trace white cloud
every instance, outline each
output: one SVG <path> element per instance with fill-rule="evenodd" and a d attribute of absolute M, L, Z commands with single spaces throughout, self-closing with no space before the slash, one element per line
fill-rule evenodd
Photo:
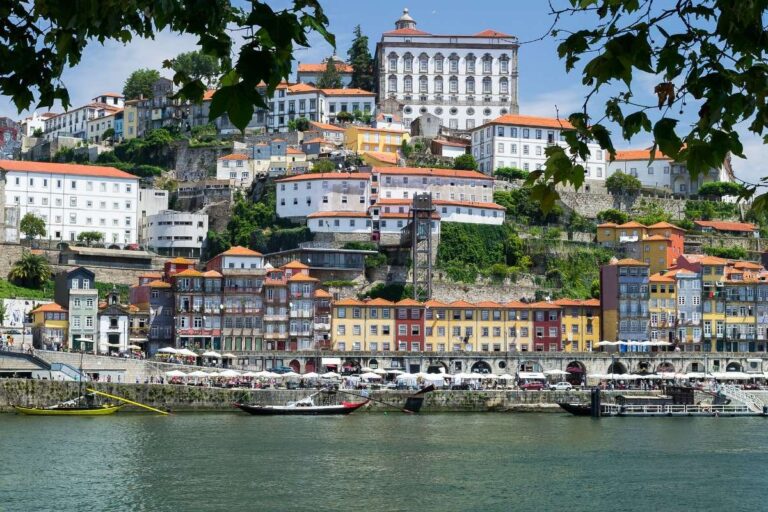
<path fill-rule="evenodd" d="M 554 117 L 559 114 L 559 118 L 567 118 L 570 114 L 581 110 L 584 100 L 584 94 L 577 88 L 571 88 L 539 93 L 535 95 L 530 99 L 526 99 L 524 95 L 520 102 L 520 111 L 521 115 L 527 115 L 547 117 Z"/>

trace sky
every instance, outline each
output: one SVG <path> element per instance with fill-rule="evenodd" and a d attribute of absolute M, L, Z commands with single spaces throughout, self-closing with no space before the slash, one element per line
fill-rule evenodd
<path fill-rule="evenodd" d="M 541 0 L 476 0 L 470 4 L 463 0 L 422 0 L 399 3 L 352 0 L 323 0 L 322 4 L 330 21 L 330 31 L 336 35 L 337 53 L 343 59 L 351 42 L 354 25 L 360 24 L 364 35 L 368 35 L 372 54 L 382 32 L 392 30 L 404 7 L 408 7 L 419 29 L 436 34 L 472 34 L 488 28 L 516 36 L 522 44 L 519 50 L 519 101 L 521 114 L 566 117 L 569 113 L 581 110 L 586 91 L 577 72 L 566 74 L 564 62 L 557 58 L 557 41 L 550 37 L 539 39 L 547 33 L 553 21 L 547 1 Z M 101 45 L 94 43 L 88 46 L 80 63 L 64 72 L 63 81 L 69 90 L 73 106 L 82 105 L 102 92 L 120 92 L 128 75 L 137 68 L 154 68 L 170 78 L 170 73 L 162 71 L 162 62 L 182 52 L 195 49 L 195 39 L 189 36 L 163 32 L 153 40 L 135 40 L 127 45 L 111 42 Z M 733 165 L 739 178 L 754 181 L 765 174 L 761 162 L 768 160 L 768 150 L 759 137 L 748 136 L 743 138 L 747 160 L 734 158 Z M 297 50 L 294 57 L 297 62 L 319 62 L 334 51 L 319 35 L 311 34 L 311 48 Z M 622 139 L 616 127 L 612 127 L 614 144 L 619 149 L 649 147 L 651 139 L 648 135 L 637 137 L 629 142 Z M 654 85 L 659 82 L 653 75 L 640 76 L 635 87 L 636 96 L 652 101 Z M 22 117 L 7 97 L 0 96 L 0 116 Z M 574 28 L 590 21 L 584 17 L 562 21 Z M 291 6 L 290 0 L 272 0 L 268 3 L 275 9 Z M 601 105 L 595 103 L 595 114 L 602 113 Z M 691 115 L 683 115 L 681 121 L 691 121 Z M 552 0 L 555 5 L 562 5 L 566 0 Z M 53 111 L 62 111 L 58 105 Z"/>

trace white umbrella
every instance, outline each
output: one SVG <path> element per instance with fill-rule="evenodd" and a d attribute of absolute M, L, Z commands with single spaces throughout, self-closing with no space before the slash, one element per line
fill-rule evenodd
<path fill-rule="evenodd" d="M 208 374 L 208 377 L 214 378 L 222 376 L 218 373 L 216 372 L 212 372 Z"/>
<path fill-rule="evenodd" d="M 498 377 L 498 378 L 502 380 L 514 380 L 515 377 L 510 374 L 503 374 Z"/>
<path fill-rule="evenodd" d="M 335 372 L 328 372 L 321 375 L 322 378 L 341 378 L 341 375 Z"/>
<path fill-rule="evenodd" d="M 174 348 L 170 347 L 165 347 L 158 350 L 158 353 L 172 354 L 176 354 L 177 352 L 178 351 Z"/>
<path fill-rule="evenodd" d="M 385 370 L 378 368 L 380 369 L 374 369 L 373 372 L 374 373 L 381 375 L 386 375 L 388 372 Z"/>
<path fill-rule="evenodd" d="M 233 354 L 230 353 L 226 353 L 222 355 L 223 360 L 224 359 L 236 359 L 234 358 L 238 357 Z"/>
<path fill-rule="evenodd" d="M 568 375 L 571 373 L 569 372 L 558 369 L 552 369 L 550 370 L 545 370 L 543 373 L 546 375 Z"/>
<path fill-rule="evenodd" d="M 188 375 L 183 372 L 178 370 L 172 370 L 165 373 L 166 377 L 172 377 L 170 378 L 179 377 L 185 377 Z"/>
<path fill-rule="evenodd" d="M 371 372 L 367 372 L 360 375 L 360 379 L 361 378 L 365 380 L 379 380 L 383 377 L 375 373 Z"/>
<path fill-rule="evenodd" d="M 361 373 L 366 373 L 375 371 L 372 368 L 368 367 L 362 367 L 360 370 Z"/>
<path fill-rule="evenodd" d="M 188 377 L 201 378 L 205 378 L 209 376 L 209 374 L 205 372 L 200 370 L 197 370 L 192 372 L 187 375 Z"/>
<path fill-rule="evenodd" d="M 258 373 L 249 371 L 242 374 L 243 377 L 250 377 L 248 378 L 258 377 Z"/>
<path fill-rule="evenodd" d="M 130 344 L 128 348 L 132 350 L 141 350 L 141 347 L 133 344 L 131 346 Z"/>
<path fill-rule="evenodd" d="M 309 372 L 307 373 L 302 375 L 303 378 L 310 379 L 315 379 L 319 377 L 319 376 L 320 375 L 315 372 Z"/>
<path fill-rule="evenodd" d="M 301 376 L 297 373 L 292 371 L 291 372 L 287 372 L 279 375 L 279 377 L 286 378 L 297 378 Z"/>
<path fill-rule="evenodd" d="M 218 374 L 222 377 L 238 377 L 241 375 L 238 371 L 230 369 L 226 369 Z"/>
<path fill-rule="evenodd" d="M 268 371 L 262 370 L 263 371 L 259 371 L 254 374 L 255 377 L 264 378 L 268 378 L 272 377 L 273 374 L 272 373 Z"/>
<path fill-rule="evenodd" d="M 387 374 L 400 375 L 408 373 L 400 370 L 393 369 L 389 369 L 391 370 L 385 370 L 385 373 Z"/>
<path fill-rule="evenodd" d="M 218 353 L 214 351 L 207 351 L 202 354 L 203 357 L 212 358 L 221 358 L 221 354 Z"/>
<path fill-rule="evenodd" d="M 185 357 L 193 357 L 197 358 L 198 356 L 196 353 L 186 348 L 183 348 L 176 351 L 176 354 Z"/>

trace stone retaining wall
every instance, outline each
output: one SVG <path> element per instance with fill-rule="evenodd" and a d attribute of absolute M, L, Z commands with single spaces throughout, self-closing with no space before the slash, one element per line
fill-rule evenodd
<path fill-rule="evenodd" d="M 255 390 L 225 389 L 175 385 L 143 384 L 89 383 L 89 387 L 157 408 L 179 412 L 235 411 L 231 404 L 240 400 L 267 405 L 280 405 L 303 398 L 314 392 L 313 390 Z M 427 395 L 421 412 L 511 412 L 560 411 L 557 402 L 566 400 L 589 401 L 589 391 L 558 392 L 542 391 L 508 391 L 500 390 L 478 391 L 443 391 L 439 390 Z M 0 412 L 12 412 L 12 405 L 45 406 L 71 399 L 79 394 L 78 383 L 23 379 L 1 379 L 0 384 Z M 387 390 L 371 392 L 371 398 L 399 406 L 404 405 L 406 397 L 412 392 Z M 382 403 L 372 402 L 365 410 L 372 412 L 391 412 L 397 408 Z M 359 401 L 355 396 L 338 394 L 340 400 Z M 132 406 L 125 410 L 136 411 L 142 410 Z"/>

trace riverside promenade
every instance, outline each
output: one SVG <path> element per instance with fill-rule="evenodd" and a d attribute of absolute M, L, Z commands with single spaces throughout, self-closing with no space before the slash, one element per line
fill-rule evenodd
<path fill-rule="evenodd" d="M 317 391 L 310 389 L 296 390 L 274 389 L 228 389 L 166 384 L 129 384 L 96 382 L 88 383 L 89 387 L 158 408 L 179 412 L 239 412 L 230 404 L 239 400 L 268 405 L 280 405 L 303 398 Z M 481 391 L 439 390 L 426 395 L 422 412 L 561 412 L 556 402 L 568 400 L 589 400 L 589 391 L 556 392 L 552 391 L 485 390 Z M 13 412 L 13 405 L 48 406 L 77 396 L 80 389 L 78 383 L 30 379 L 0 379 L 0 412 Z M 401 407 L 411 391 L 377 390 L 369 392 L 369 397 Z M 397 412 L 395 408 L 380 403 L 372 402 L 363 410 L 373 412 Z M 127 407 L 123 412 L 144 412 L 136 407 Z M 340 399 L 356 401 L 351 395 L 339 394 Z M 614 392 L 605 392 L 608 396 Z"/>

